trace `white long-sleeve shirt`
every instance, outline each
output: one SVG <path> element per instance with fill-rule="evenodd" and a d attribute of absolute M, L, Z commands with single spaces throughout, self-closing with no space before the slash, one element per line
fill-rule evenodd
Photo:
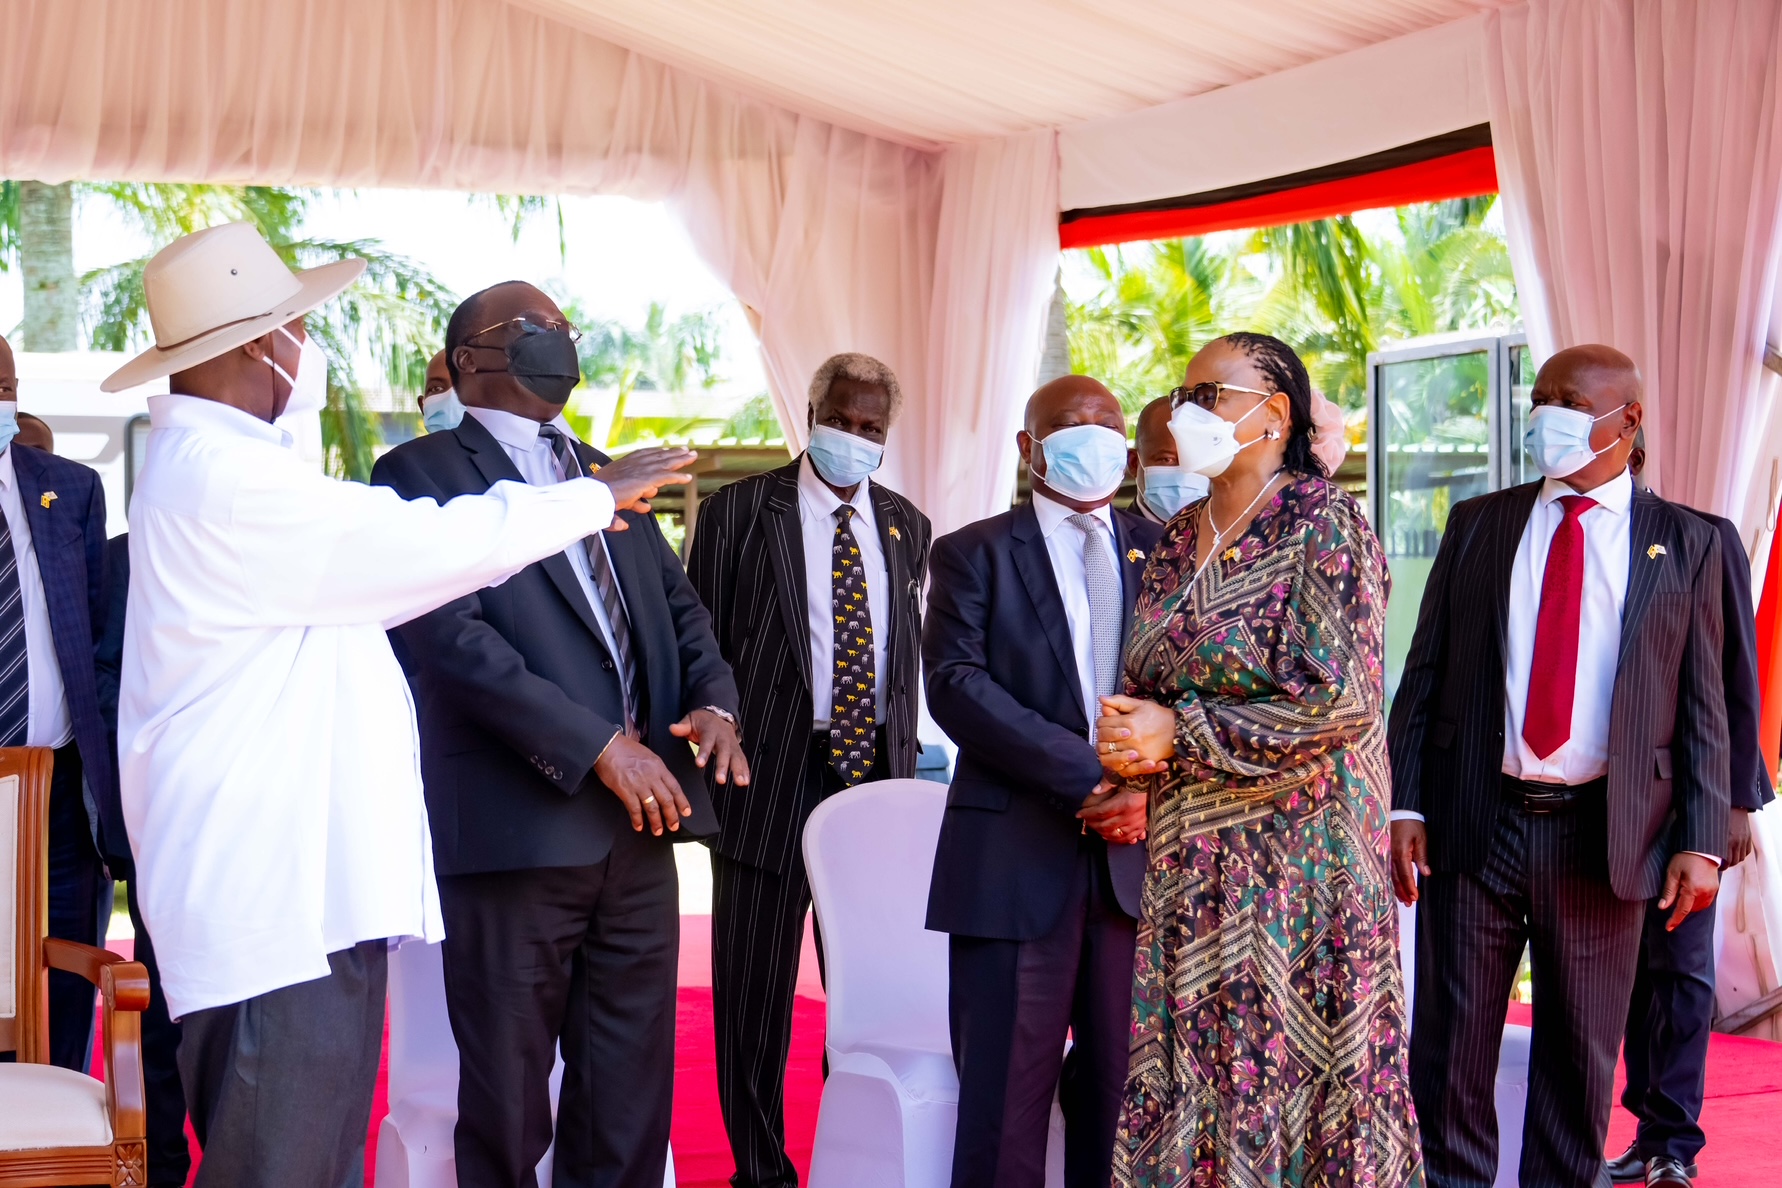
<path fill-rule="evenodd" d="M 385 629 L 507 576 L 611 523 L 614 502 L 606 485 L 587 479 L 541 487 L 505 482 L 442 505 L 319 475 L 289 448 L 289 435 L 236 409 L 192 396 L 150 397 L 151 434 L 131 508 L 131 578 L 121 677 L 119 741 L 123 806 L 136 860 L 140 905 L 155 942 L 171 1013 L 176 1017 L 328 975 L 327 953 L 370 939 L 443 936 L 419 769 L 416 725 L 408 688 L 386 640 Z"/>
<path fill-rule="evenodd" d="M 821 730 L 829 728 L 833 701 L 834 659 L 833 545 L 837 522 L 834 514 L 843 502 L 817 475 L 808 454 L 802 459 L 798 476 L 799 510 L 805 566 L 807 619 L 813 698 L 813 729 Z M 855 509 L 851 524 L 867 586 L 868 611 L 873 630 L 875 722 L 886 721 L 885 683 L 888 667 L 888 644 L 891 630 L 888 569 L 871 500 L 869 479 L 862 479 L 848 503 Z"/>
<path fill-rule="evenodd" d="M 1047 546 L 1048 554 L 1067 616 L 1081 688 L 1084 694 L 1086 720 L 1092 728 L 1101 713 L 1097 690 L 1092 611 L 1089 600 L 1084 556 L 1085 534 L 1067 521 L 1075 511 L 1037 491 L 1032 498 L 1034 512 Z M 1103 533 L 1110 557 L 1118 558 L 1117 539 L 1109 506 L 1104 504 L 1089 514 Z M 1117 560 L 1113 573 L 1118 584 L 1122 575 Z"/>

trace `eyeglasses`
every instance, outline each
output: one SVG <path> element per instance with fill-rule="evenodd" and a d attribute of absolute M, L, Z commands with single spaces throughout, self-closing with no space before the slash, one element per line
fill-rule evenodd
<path fill-rule="evenodd" d="M 1204 382 L 1191 387 L 1178 386 L 1169 393 L 1170 406 L 1172 410 L 1190 401 L 1207 411 L 1212 411 L 1227 390 L 1262 396 L 1266 398 L 1275 394 L 1237 385 L 1214 382 Z"/>
<path fill-rule="evenodd" d="M 573 343 L 579 343 L 583 335 L 574 325 L 567 322 L 540 322 L 524 317 L 516 317 L 495 324 L 466 336 L 462 344 L 477 349 L 501 349 L 493 347 L 478 347 L 473 340 L 486 334 L 511 326 L 518 328 L 516 339 L 543 333 L 567 331 Z"/>

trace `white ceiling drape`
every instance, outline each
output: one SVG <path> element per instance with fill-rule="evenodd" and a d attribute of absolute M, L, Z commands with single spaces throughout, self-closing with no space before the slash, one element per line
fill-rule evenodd
<path fill-rule="evenodd" d="M 1661 493 L 1695 507 L 1737 517 L 1763 440 L 1759 379 L 1777 266 L 1778 219 L 1782 212 L 1782 6 L 1771 0 L 1648 0 L 1532 0 L 1527 6 L 1486 17 L 1486 80 L 1506 221 L 1524 317 L 1537 358 L 1565 345 L 1602 341 L 1623 350 L 1641 366 L 1647 385 L 1648 475 Z"/>

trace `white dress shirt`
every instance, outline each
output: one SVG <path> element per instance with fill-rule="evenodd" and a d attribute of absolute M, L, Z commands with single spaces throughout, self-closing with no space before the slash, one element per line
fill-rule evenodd
<path fill-rule="evenodd" d="M 800 464 L 798 479 L 799 504 L 806 577 L 806 597 L 812 685 L 814 730 L 829 728 L 833 691 L 834 648 L 832 555 L 836 525 L 835 512 L 844 503 L 817 474 L 807 454 Z M 875 721 L 883 723 L 886 717 L 885 686 L 890 625 L 890 609 L 888 569 L 869 492 L 871 479 L 862 479 L 848 504 L 855 509 L 850 525 L 858 546 L 867 584 L 868 609 L 872 620 L 875 682 Z"/>
<path fill-rule="evenodd" d="M 1522 736 L 1544 577 L 1552 539 L 1565 516 L 1561 497 L 1578 494 L 1568 484 L 1550 478 L 1544 481 L 1517 547 L 1509 587 L 1505 665 L 1505 748 L 1501 770 L 1510 776 L 1536 782 L 1578 786 L 1608 772 L 1609 728 L 1630 562 L 1632 477 L 1626 472 L 1584 494 L 1597 503 L 1579 518 L 1585 539 L 1584 581 L 1581 598 L 1576 672 L 1570 738 L 1544 760 L 1537 757 Z"/>
<path fill-rule="evenodd" d="M 154 938 L 172 1015 L 228 1004 L 329 974 L 326 955 L 367 939 L 443 936 L 420 776 L 414 707 L 384 630 L 500 579 L 610 523 L 614 507 L 608 487 L 591 479 L 539 488 L 505 482 L 444 504 L 316 474 L 292 451 L 289 434 L 226 405 L 187 396 L 150 397 L 151 432 L 131 508 L 131 576 L 121 678 L 119 742 L 123 806 L 136 860 L 141 908 Z"/>
<path fill-rule="evenodd" d="M 1063 602 L 1070 630 L 1080 684 L 1085 700 L 1086 722 L 1092 726 L 1101 715 L 1097 691 L 1091 611 L 1084 560 L 1085 534 L 1066 520 L 1077 512 L 1036 491 L 1032 498 L 1033 508 L 1046 543 L 1053 571 Z M 1122 580 L 1117 541 L 1109 506 L 1104 505 L 1089 513 L 1105 534 L 1110 557 L 1115 559 L 1114 574 L 1117 584 Z"/>
<path fill-rule="evenodd" d="M 500 410 L 466 406 L 466 414 L 474 418 L 493 436 L 528 484 L 535 486 L 550 486 L 562 481 L 551 445 L 542 435 L 540 422 Z M 588 555 L 583 542 L 577 541 L 564 550 L 600 628 L 603 643 L 611 656 L 618 656 L 609 616 L 592 575 Z M 550 424 L 571 440 L 577 436 L 560 414 Z M 626 687 L 625 695 L 635 711 L 634 691 Z M 606 549 L 605 536 L 597 536 L 600 548 Z M 626 605 L 621 587 L 618 592 L 622 607 Z"/>
<path fill-rule="evenodd" d="M 74 728 L 66 697 L 47 606 L 47 598 L 14 468 L 14 454 L 10 443 L 0 454 L 0 507 L 11 534 L 19 583 L 26 645 L 28 724 L 25 746 L 58 748 L 73 740 Z"/>

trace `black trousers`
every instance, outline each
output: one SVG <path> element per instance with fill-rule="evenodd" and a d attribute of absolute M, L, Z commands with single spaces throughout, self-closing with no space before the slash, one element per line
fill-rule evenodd
<path fill-rule="evenodd" d="M 363 1184 L 365 1145 L 384 1029 L 387 962 L 387 942 L 375 939 L 328 955 L 330 975 L 276 990 L 238 1003 L 188 1013 L 182 1020 L 179 1065 L 194 1128 L 203 1154 L 196 1188 L 358 1188 Z"/>
<path fill-rule="evenodd" d="M 1669 1154 L 1686 1166 L 1695 1161 L 1706 1140 L 1699 1122 L 1705 1087 L 1705 1067 L 1715 1004 L 1714 907 L 1691 913 L 1675 931 L 1664 930 L 1670 911 L 1658 909 L 1655 901 L 1647 908 L 1624 1041 L 1624 1055 L 1627 1077 L 1621 1103 L 1639 1119 L 1635 1145 L 1643 1159 Z"/>
<path fill-rule="evenodd" d="M 1530 950 L 1533 979 L 1533 1032 L 1519 1181 L 1528 1188 L 1588 1188 L 1608 1184 L 1603 1153 L 1612 1100 L 1616 1058 L 1634 977 L 1645 904 L 1618 899 L 1608 881 L 1606 801 L 1599 795 L 1562 814 L 1532 815 L 1506 802 L 1485 865 L 1477 873 L 1437 872 L 1423 879 L 1418 916 L 1416 992 L 1410 1056 L 1412 1088 L 1421 1129 L 1427 1179 L 1431 1188 L 1488 1188 L 1495 1180 L 1498 1154 L 1494 1082 L 1509 995 L 1523 948 Z"/>
<path fill-rule="evenodd" d="M 111 909 L 111 884 L 97 849 L 85 799 L 82 765 L 76 744 L 71 743 L 55 750 L 48 823 L 48 936 L 103 946 Z M 55 969 L 48 974 L 50 1048 L 51 1063 L 85 1073 L 90 1065 L 96 1006 L 96 988 L 82 977 Z"/>
<path fill-rule="evenodd" d="M 1082 840 L 1074 884 L 1059 921 L 1048 935 L 1028 942 L 952 936 L 949 967 L 951 1040 L 960 1082 L 958 1116 L 951 1182 L 954 1188 L 1043 1188 L 1052 1099 L 1056 1088 L 1065 1121 L 1065 1182 L 1068 1188 L 1105 1188 L 1110 1181 L 1116 1121 L 1127 1078 L 1136 922 L 1119 908 L 1109 879 L 1105 842 L 1088 834 Z"/>
<path fill-rule="evenodd" d="M 440 877 L 439 884 L 447 935 L 442 950 L 448 1014 L 460 1052 L 459 1115 L 454 1138 L 458 1183 L 466 1188 L 536 1186 L 536 1166 L 555 1136 L 554 1177 L 557 1187 L 660 1188 L 664 1176 L 672 1102 L 679 921 L 678 883 L 671 842 L 625 829 L 604 861 L 590 866 L 533 869 Z M 554 1128 L 548 1081 L 559 1045 L 566 1065 Z"/>
<path fill-rule="evenodd" d="M 800 846 L 785 873 L 775 872 L 713 854 L 713 906 L 712 939 L 714 1022 L 720 1104 L 736 1167 L 731 1183 L 738 1188 L 791 1188 L 797 1184 L 797 1173 L 784 1147 L 784 1082 L 805 920 L 812 900 Z M 785 792 L 808 800 L 799 816 L 800 826 L 819 802 L 846 787 L 829 762 L 829 734 L 813 732 L 801 786 Z M 890 778 L 882 731 L 869 781 Z"/>
<path fill-rule="evenodd" d="M 185 1132 L 186 1106 L 178 1064 L 181 1026 L 170 1018 L 152 942 L 138 906 L 134 879 L 126 884 L 128 910 L 135 932 L 134 959 L 144 965 L 149 976 L 150 1004 L 141 1017 L 142 1060 L 146 1099 L 147 1172 L 149 1188 L 183 1188 L 190 1171 L 190 1154 Z"/>

